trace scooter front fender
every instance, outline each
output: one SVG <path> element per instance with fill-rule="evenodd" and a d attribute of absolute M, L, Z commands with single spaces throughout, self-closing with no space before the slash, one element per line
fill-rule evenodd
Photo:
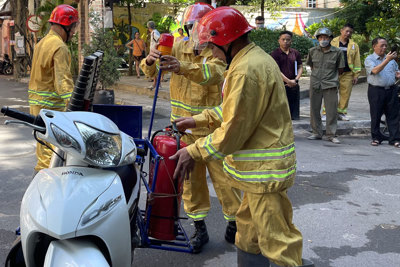
<path fill-rule="evenodd" d="M 82 266 L 105 267 L 109 267 L 109 264 L 100 250 L 97 246 L 88 240 L 84 240 L 82 239 L 78 240 L 72 239 L 67 240 L 62 240 L 52 241 L 49 246 L 45 258 L 44 267 L 72 266 Z"/>

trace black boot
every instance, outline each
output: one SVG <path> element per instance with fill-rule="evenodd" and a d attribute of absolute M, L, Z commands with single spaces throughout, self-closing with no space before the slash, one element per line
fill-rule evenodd
<path fill-rule="evenodd" d="M 227 227 L 226 226 L 225 240 L 228 242 L 232 244 L 236 243 L 235 242 L 235 236 L 237 231 L 236 222 L 234 221 L 229 221 Z"/>
<path fill-rule="evenodd" d="M 261 253 L 259 254 L 254 254 L 248 253 L 239 249 L 237 249 L 237 261 L 238 267 L 268 267 L 270 266 L 270 262 L 268 258 L 264 257 Z"/>
<path fill-rule="evenodd" d="M 197 253 L 201 252 L 203 245 L 207 243 L 209 240 L 209 238 L 205 222 L 203 221 L 205 220 L 201 220 L 197 221 L 194 221 L 195 227 L 195 232 L 192 237 L 191 236 L 190 242 L 193 248 L 193 253 Z"/>
<path fill-rule="evenodd" d="M 311 261 L 306 259 L 302 259 L 302 265 L 298 267 L 315 267 L 315 265 Z"/>

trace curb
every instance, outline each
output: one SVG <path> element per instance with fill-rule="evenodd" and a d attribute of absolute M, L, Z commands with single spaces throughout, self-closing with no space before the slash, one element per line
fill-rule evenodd
<path fill-rule="evenodd" d="M 145 95 L 150 97 L 154 97 L 154 91 L 140 86 L 136 86 L 131 84 L 117 83 L 114 88 L 114 90 L 119 90 L 126 91 L 141 95 Z M 163 90 L 159 90 L 158 93 L 158 98 L 161 98 L 166 100 L 170 100 L 169 91 Z"/>
<path fill-rule="evenodd" d="M 337 132 L 336 130 L 337 135 L 360 135 L 364 136 L 366 135 L 370 135 L 370 120 L 355 120 L 353 121 L 338 121 L 337 128 Z M 295 132 L 300 131 L 306 131 L 311 133 L 312 131 L 310 123 L 303 120 L 301 121 L 293 121 L 293 129 Z M 323 131 L 325 131 L 325 125 L 323 122 Z"/>

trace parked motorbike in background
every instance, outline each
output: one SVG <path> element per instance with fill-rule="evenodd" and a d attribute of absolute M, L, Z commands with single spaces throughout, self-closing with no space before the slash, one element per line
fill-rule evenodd
<path fill-rule="evenodd" d="M 12 75 L 13 73 L 13 65 L 10 59 L 8 54 L 4 54 L 4 58 L 3 61 L 0 61 L 0 72 L 1 74 Z"/>

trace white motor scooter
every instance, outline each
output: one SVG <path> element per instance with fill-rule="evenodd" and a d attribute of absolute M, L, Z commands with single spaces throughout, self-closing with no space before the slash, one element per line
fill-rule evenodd
<path fill-rule="evenodd" d="M 5 123 L 19 123 L 32 127 L 40 140 L 50 143 L 65 153 L 63 166 L 41 170 L 34 178 L 24 195 L 21 206 L 21 241 L 26 266 L 131 266 L 133 255 L 132 241 L 136 233 L 136 220 L 140 183 L 134 163 L 137 155 L 137 149 L 133 139 L 124 133 L 109 119 L 100 114 L 88 112 L 60 112 L 42 109 L 38 117 L 5 108 L 0 111 L 8 116 L 20 119 L 16 121 L 9 121 Z"/>

